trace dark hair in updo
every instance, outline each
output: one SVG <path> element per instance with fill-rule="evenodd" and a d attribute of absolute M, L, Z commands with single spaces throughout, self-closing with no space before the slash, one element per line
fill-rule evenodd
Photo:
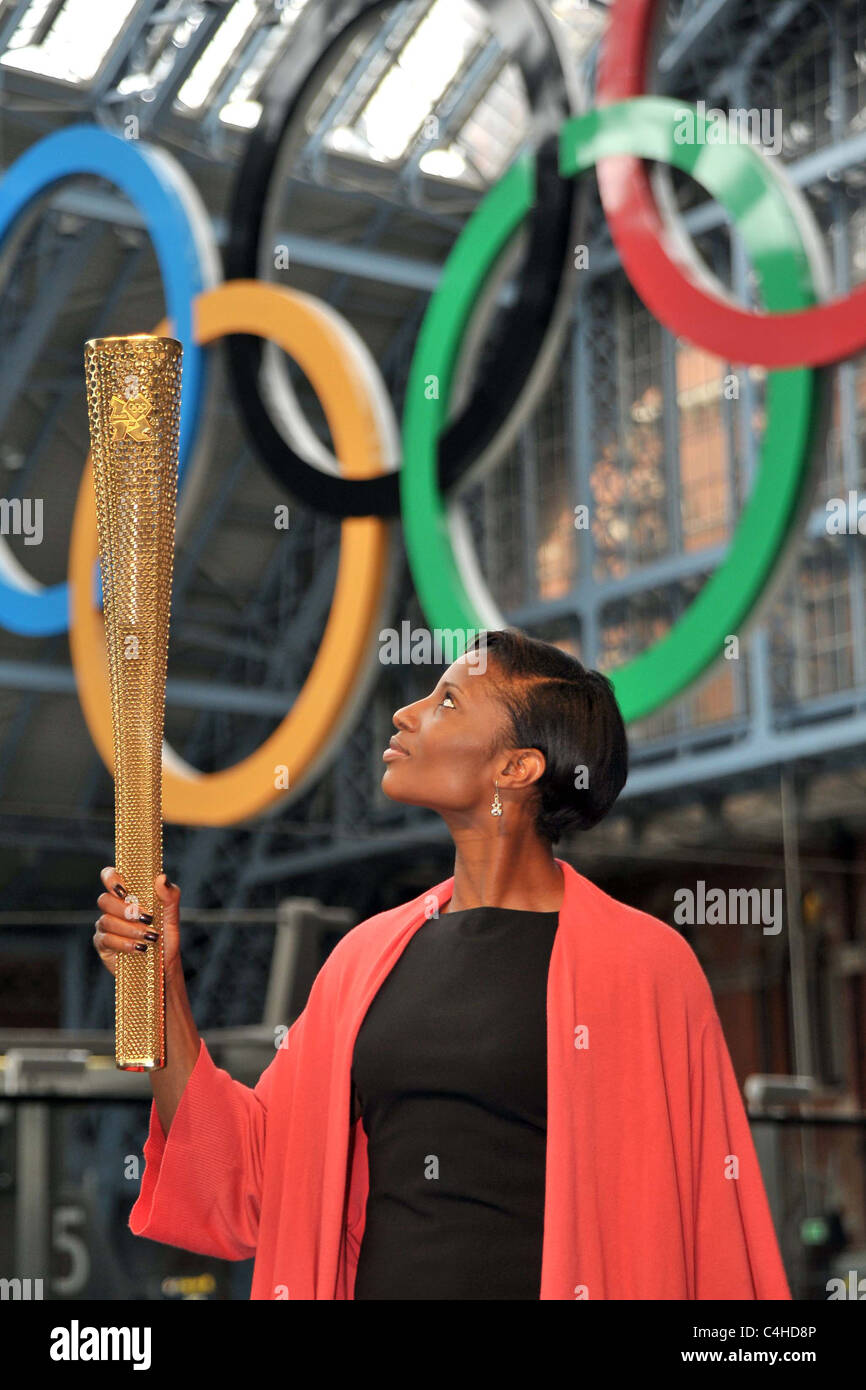
<path fill-rule="evenodd" d="M 546 642 L 532 637 L 515 628 L 482 631 L 466 648 L 466 653 L 487 651 L 486 672 L 508 714 L 507 727 L 494 740 L 493 749 L 506 746 L 536 748 L 545 755 L 546 770 L 534 785 L 537 801 L 534 825 L 538 834 L 554 845 L 565 832 L 591 829 L 611 810 L 628 776 L 628 744 L 625 726 L 610 679 L 596 670 L 587 670 L 575 657 Z M 586 767 L 585 786 L 575 786 L 577 767 Z"/>

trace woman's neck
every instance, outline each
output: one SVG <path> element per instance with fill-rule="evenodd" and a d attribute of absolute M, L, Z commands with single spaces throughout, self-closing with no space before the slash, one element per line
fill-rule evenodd
<path fill-rule="evenodd" d="M 563 872 L 548 846 L 537 842 L 523 845 L 519 854 L 502 841 L 486 842 L 476 840 L 466 846 L 457 842 L 452 895 L 442 912 L 454 912 L 481 906 L 495 906 L 509 909 L 542 912 L 561 911 L 565 888 Z"/>

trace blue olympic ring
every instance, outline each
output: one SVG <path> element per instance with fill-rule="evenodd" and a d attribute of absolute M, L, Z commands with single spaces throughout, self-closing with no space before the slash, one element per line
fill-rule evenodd
<path fill-rule="evenodd" d="M 173 165 L 161 151 L 129 141 L 91 124 L 79 124 L 58 131 L 29 148 L 9 169 L 0 183 L 0 249 L 24 209 L 48 186 L 68 176 L 93 174 L 111 181 L 136 205 L 152 241 L 163 281 L 167 316 L 172 323 L 172 333 L 183 344 L 183 383 L 181 407 L 178 480 L 180 485 L 200 420 L 206 376 L 206 354 L 195 342 L 193 331 L 193 306 L 198 293 L 219 279 L 215 256 L 202 222 Z M 68 582 L 40 588 L 29 577 L 22 580 L 17 566 L 0 564 L 0 621 L 6 629 L 27 637 L 59 634 L 68 628 Z"/>

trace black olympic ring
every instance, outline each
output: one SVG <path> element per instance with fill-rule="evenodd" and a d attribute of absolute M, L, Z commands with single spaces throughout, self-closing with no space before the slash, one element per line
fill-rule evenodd
<path fill-rule="evenodd" d="M 498 314 L 498 326 L 485 353 L 488 365 L 475 382 L 470 400 L 442 434 L 439 452 L 439 486 L 446 493 L 496 441 L 514 431 L 554 349 L 570 306 L 571 246 L 582 196 L 574 180 L 561 180 L 558 171 L 558 132 L 563 120 L 577 108 L 554 19 L 534 0 L 479 0 L 504 50 L 520 70 L 530 105 L 538 198 L 527 224 L 528 240 L 514 300 Z M 381 0 L 317 0 L 303 15 L 288 47 L 259 96 L 263 113 L 251 136 L 233 191 L 226 279 L 264 278 L 259 256 L 267 196 L 282 145 L 297 112 L 340 46 L 375 12 L 389 7 Z M 400 510 L 398 469 L 370 479 L 347 479 L 321 469 L 300 456 L 273 423 L 259 386 L 264 344 L 253 335 L 231 335 L 226 343 L 233 394 L 251 444 L 278 482 L 299 500 L 335 517 L 366 516 L 397 517 Z"/>

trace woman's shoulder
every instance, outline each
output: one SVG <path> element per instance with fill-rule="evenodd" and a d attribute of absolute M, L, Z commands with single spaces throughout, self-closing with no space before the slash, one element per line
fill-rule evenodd
<path fill-rule="evenodd" d="M 391 943 L 412 924 L 434 914 L 436 901 L 442 900 L 441 891 L 444 885 L 440 884 L 433 889 L 424 890 L 414 898 L 376 913 L 360 921 L 343 935 L 330 953 L 325 963 L 331 973 L 341 975 L 347 971 L 370 968 L 386 953 Z"/>
<path fill-rule="evenodd" d="M 710 986 L 696 951 L 677 928 L 647 910 L 625 903 L 587 879 L 580 884 L 580 899 L 584 912 L 574 919 L 579 930 L 581 921 L 590 932 L 596 952 L 627 973 L 637 974 L 651 986 L 688 993 L 701 1011 L 714 1008 Z"/>

